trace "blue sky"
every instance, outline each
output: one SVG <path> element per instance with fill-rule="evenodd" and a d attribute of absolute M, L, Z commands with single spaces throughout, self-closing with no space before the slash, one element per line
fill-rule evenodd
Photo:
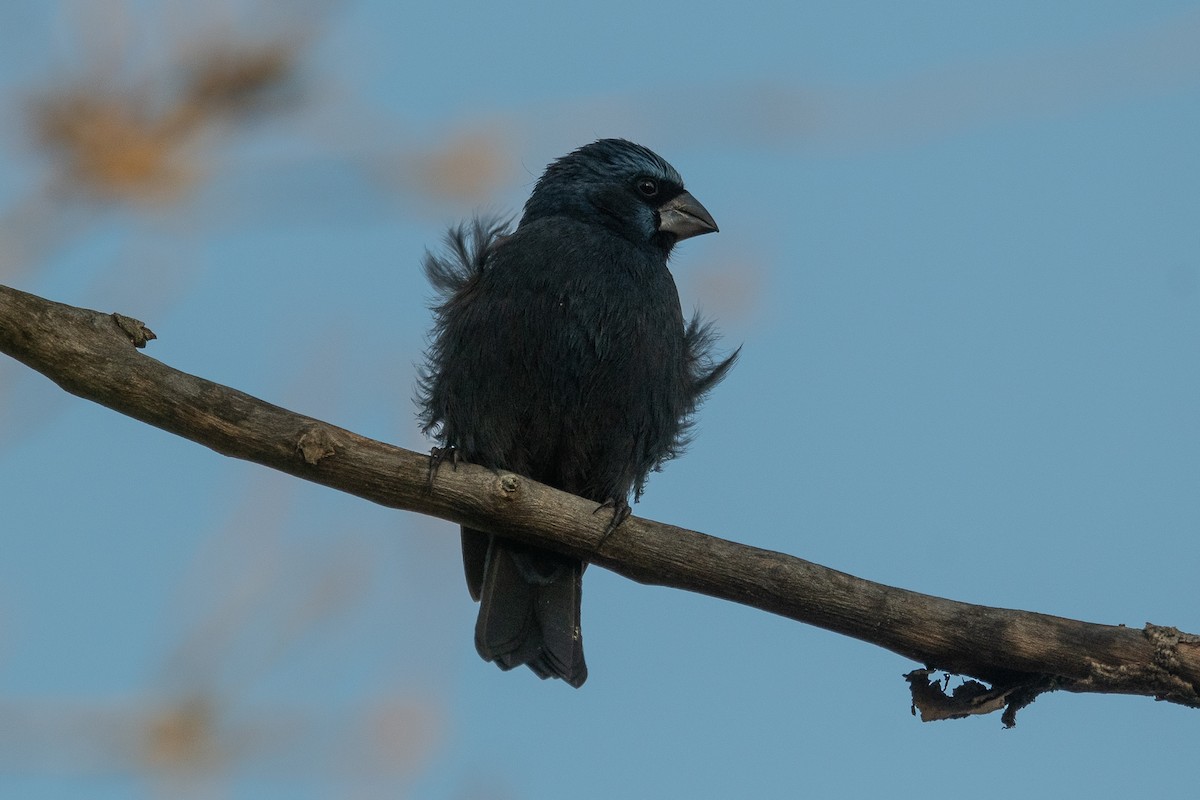
<path fill-rule="evenodd" d="M 12 111 L 0 132 L 0 281 L 60 301 L 144 318 L 160 337 L 146 352 L 173 366 L 373 437 L 424 450 L 410 396 L 429 318 L 419 260 L 451 224 L 477 210 L 517 210 L 546 162 L 595 137 L 626 136 L 661 152 L 720 223 L 722 233 L 685 242 L 672 262 L 685 305 L 705 308 L 743 358 L 702 411 L 693 448 L 651 480 L 637 514 L 806 558 L 862 577 L 954 599 L 1131 626 L 1151 622 L 1199 632 L 1200 418 L 1200 18 L 1193 3 L 773 3 L 748 9 L 708 2 L 525 5 L 345 3 L 315 18 L 294 108 L 198 142 L 183 190 L 151 201 L 33 203 L 50 185 L 53 164 L 26 143 L 19 120 L 26 98 L 88 64 L 89 48 L 134 47 L 133 65 L 160 64 L 199 30 L 253 36 L 305 27 L 279 5 L 143 3 L 92 29 L 84 5 L 9 4 L 0 14 L 2 97 Z M 884 650 L 759 612 L 588 570 L 583 620 L 591 678 L 581 691 L 481 663 L 472 649 L 473 614 L 451 525 L 373 506 L 229 459 L 74 398 L 10 362 L 0 368 L 0 717 L 0 794 L 27 797 L 393 797 L 444 798 L 1106 796 L 1185 794 L 1200 729 L 1196 712 L 1142 698 L 1044 695 L 1006 732 L 996 716 L 924 725 L 910 715 L 903 673 L 917 666 Z M 184 768 L 147 749 L 147 730 L 188 698 L 203 698 L 214 743 Z M 479 157 L 478 184 L 454 192 L 427 171 L 436 154 Z M 28 218 L 53 232 L 37 240 Z"/>

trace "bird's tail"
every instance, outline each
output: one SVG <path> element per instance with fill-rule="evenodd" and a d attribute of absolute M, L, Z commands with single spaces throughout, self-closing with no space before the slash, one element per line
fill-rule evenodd
<path fill-rule="evenodd" d="M 477 650 L 483 658 L 506 670 L 524 664 L 543 678 L 558 677 L 575 687 L 581 686 L 587 678 L 580 627 L 580 609 L 583 561 L 469 529 L 463 529 L 464 564 L 471 595 L 481 603 L 475 637 Z"/>

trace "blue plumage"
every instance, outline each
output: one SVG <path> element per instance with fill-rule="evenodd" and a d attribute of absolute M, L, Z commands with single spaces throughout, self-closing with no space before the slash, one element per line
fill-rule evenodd
<path fill-rule="evenodd" d="M 582 147 L 550 165 L 537 183 L 516 229 L 509 233 L 493 220 L 451 230 L 447 255 L 426 257 L 425 270 L 439 297 L 432 340 L 418 390 L 424 429 L 467 461 L 520 474 L 613 507 L 618 520 L 649 475 L 684 448 L 690 418 L 705 394 L 728 372 L 738 353 L 718 361 L 712 356 L 714 333 L 696 316 L 685 323 L 667 260 L 676 241 L 718 229 L 709 214 L 684 188 L 678 172 L 652 151 L 622 139 L 607 139 Z M 578 620 L 583 562 L 485 533 L 463 529 L 464 564 L 472 596 L 481 602 L 475 642 L 482 656 L 506 669 L 525 663 L 542 677 L 558 677 L 577 687 L 587 678 Z"/>

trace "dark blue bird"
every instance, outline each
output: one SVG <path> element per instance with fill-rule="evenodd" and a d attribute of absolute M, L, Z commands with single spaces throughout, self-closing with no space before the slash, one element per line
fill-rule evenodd
<path fill-rule="evenodd" d="M 651 150 L 622 139 L 606 139 L 584 146 L 551 164 L 538 181 L 515 230 L 507 234 L 500 223 L 480 221 L 450 231 L 447 256 L 426 255 L 425 270 L 439 296 L 431 345 L 418 390 L 423 426 L 458 457 L 483 466 L 506 469 L 612 507 L 616 524 L 628 514 L 629 495 L 640 496 L 647 474 L 680 453 L 686 443 L 690 417 L 706 393 L 727 374 L 738 353 L 718 361 L 711 355 L 715 334 L 697 315 L 685 322 L 667 260 L 677 241 L 718 230 L 708 211 L 686 190 L 677 171 Z M 581 580 L 585 562 L 465 527 L 461 535 L 469 593 L 481 603 L 475 638 L 480 656 L 506 670 L 525 663 L 542 678 L 559 677 L 578 688 L 587 678 L 580 628 Z"/>

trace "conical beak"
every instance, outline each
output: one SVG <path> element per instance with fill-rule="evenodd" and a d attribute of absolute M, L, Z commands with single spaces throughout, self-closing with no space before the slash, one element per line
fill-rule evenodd
<path fill-rule="evenodd" d="M 706 208 L 689 193 L 685 191 L 658 208 L 660 220 L 658 227 L 659 231 L 673 234 L 678 241 L 699 235 L 718 231 L 718 226 Z"/>

